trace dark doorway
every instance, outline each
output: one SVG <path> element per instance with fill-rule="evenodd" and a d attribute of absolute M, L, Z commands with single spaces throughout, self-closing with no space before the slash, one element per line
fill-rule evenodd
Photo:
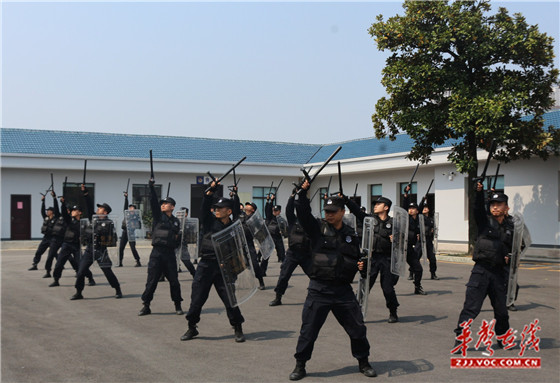
<path fill-rule="evenodd" d="M 204 192 L 208 186 L 204 184 L 191 184 L 191 197 L 189 215 L 194 218 L 200 218 L 201 214 L 201 208 Z M 223 196 L 223 185 L 218 185 L 218 190 L 214 194 L 214 198 L 217 199 Z"/>
<path fill-rule="evenodd" d="M 27 240 L 31 238 L 31 195 L 11 195 L 11 231 L 10 238 L 13 240 Z"/>

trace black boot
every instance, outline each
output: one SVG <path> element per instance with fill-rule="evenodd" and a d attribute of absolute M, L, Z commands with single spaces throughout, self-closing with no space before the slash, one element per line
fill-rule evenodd
<path fill-rule="evenodd" d="M 151 314 L 151 310 L 150 309 L 149 303 L 144 303 L 142 308 L 139 313 L 138 316 L 143 316 Z"/>
<path fill-rule="evenodd" d="M 416 287 L 415 286 L 414 294 L 419 295 L 427 295 L 427 294 L 423 289 L 421 285 Z"/>
<path fill-rule="evenodd" d="M 369 363 L 367 358 L 365 358 L 359 360 L 359 371 L 364 375 L 367 377 L 376 377 L 377 375 L 376 371 L 375 371 Z"/>
<path fill-rule="evenodd" d="M 141 267 L 142 266 L 140 260 L 137 260 L 136 263 L 135 267 Z"/>
<path fill-rule="evenodd" d="M 88 286 L 95 286 L 96 284 L 95 280 L 93 278 L 89 278 Z"/>
<path fill-rule="evenodd" d="M 241 343 L 239 342 L 245 342 L 245 338 L 242 330 L 242 326 L 241 324 L 238 324 L 234 325 L 235 338 L 235 342 Z"/>
<path fill-rule="evenodd" d="M 32 266 L 28 269 L 29 271 L 38 270 L 37 266 L 36 264 L 32 264 Z"/>
<path fill-rule="evenodd" d="M 118 299 L 122 298 L 122 292 L 120 286 L 119 286 L 115 288 L 116 292 L 115 298 Z"/>
<path fill-rule="evenodd" d="M 199 334 L 199 333 L 196 328 L 196 325 L 193 325 L 189 324 L 189 327 L 186 333 L 181 337 L 181 341 L 187 341 L 192 339 Z"/>
<path fill-rule="evenodd" d="M 306 376 L 306 372 L 305 367 L 306 362 L 304 361 L 297 360 L 295 368 L 289 376 L 289 379 L 294 381 L 296 380 L 300 380 Z"/>
<path fill-rule="evenodd" d="M 265 290 L 265 287 L 263 278 L 261 277 L 259 280 L 259 284 L 258 289 L 261 290 Z"/>
<path fill-rule="evenodd" d="M 46 270 L 46 272 L 44 276 L 42 277 L 45 278 L 50 278 L 51 276 L 50 270 Z"/>
<path fill-rule="evenodd" d="M 53 287 L 60 286 L 58 279 L 55 279 L 49 286 L 49 287 Z"/>
<path fill-rule="evenodd" d="M 269 303 L 269 306 L 277 306 L 282 304 L 281 297 L 282 299 L 282 295 L 277 293 L 275 299 Z"/>
<path fill-rule="evenodd" d="M 431 275 L 431 279 L 434 280 L 439 280 L 439 276 L 438 278 L 435 272 L 432 272 Z"/>
<path fill-rule="evenodd" d="M 80 293 L 82 292 L 77 290 L 75 294 L 69 299 L 72 300 L 78 300 L 83 299 L 83 295 Z"/>
<path fill-rule="evenodd" d="M 390 315 L 388 321 L 388 323 L 395 323 L 399 321 L 399 319 L 397 315 L 397 309 L 395 308 L 390 310 Z"/>
<path fill-rule="evenodd" d="M 175 310 L 177 315 L 183 315 L 184 313 L 181 306 L 181 302 L 175 302 Z"/>

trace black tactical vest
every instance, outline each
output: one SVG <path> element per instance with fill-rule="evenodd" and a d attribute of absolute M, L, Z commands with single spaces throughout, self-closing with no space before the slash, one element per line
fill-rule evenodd
<path fill-rule="evenodd" d="M 74 219 L 76 218 L 72 218 L 71 222 L 67 225 L 66 230 L 64 236 L 64 242 L 75 244 L 79 244 L 80 238 L 80 220 Z"/>
<path fill-rule="evenodd" d="M 289 248 L 293 251 L 306 251 L 306 252 L 310 251 L 310 240 L 307 234 L 301 225 L 297 222 L 291 226 L 288 235 L 288 242 Z"/>
<path fill-rule="evenodd" d="M 215 251 L 212 240 L 212 235 L 224 229 L 234 222 L 230 222 L 227 226 L 217 219 L 213 219 L 212 223 L 210 228 L 204 228 L 204 232 L 201 239 L 200 251 L 199 252 L 201 257 L 210 258 L 214 259 L 216 256 Z"/>
<path fill-rule="evenodd" d="M 181 228 L 181 224 L 179 219 L 174 216 L 169 217 L 165 214 L 161 213 L 161 220 L 153 226 L 152 237 L 152 246 L 157 246 L 166 247 L 174 249 L 180 245 L 180 240 L 179 235 Z"/>
<path fill-rule="evenodd" d="M 387 221 L 381 221 L 376 215 L 374 223 L 374 244 L 373 253 L 380 253 L 387 256 L 391 256 L 392 242 L 391 244 L 390 235 L 392 235 L 393 225 L 393 221 L 392 217 L 388 217 Z"/>
<path fill-rule="evenodd" d="M 343 225 L 342 229 L 338 232 L 329 224 L 325 221 L 321 221 L 321 237 L 312 252 L 312 268 L 310 277 L 313 279 L 348 283 L 352 282 L 358 269 L 357 263 L 360 256 L 359 240 L 356 233 L 348 225 Z"/>
<path fill-rule="evenodd" d="M 473 253 L 473 261 L 482 263 L 492 267 L 497 268 L 505 266 L 505 261 L 504 257 L 510 253 L 512 248 L 513 232 L 513 224 L 506 218 L 501 225 L 497 221 L 491 217 L 488 217 L 488 224 L 482 228 L 478 236 Z"/>
<path fill-rule="evenodd" d="M 52 231 L 52 235 L 58 237 L 62 237 L 65 235 L 66 227 L 66 223 L 63 217 L 59 216 L 55 221 L 53 225 Z"/>
<path fill-rule="evenodd" d="M 55 218 L 54 215 L 52 219 L 47 217 L 47 218 L 44 219 L 43 224 L 41 228 L 41 233 L 45 235 L 46 236 L 51 236 L 53 227 L 56 220 L 56 216 Z"/>

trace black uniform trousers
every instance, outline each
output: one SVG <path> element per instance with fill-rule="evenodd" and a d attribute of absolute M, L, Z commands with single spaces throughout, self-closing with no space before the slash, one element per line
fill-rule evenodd
<path fill-rule="evenodd" d="M 350 337 L 352 355 L 357 359 L 368 358 L 370 347 L 367 337 L 367 331 L 359 305 L 351 286 L 349 283 L 337 284 L 333 282 L 311 280 L 308 290 L 308 294 L 302 312 L 302 324 L 294 358 L 299 361 L 310 361 L 316 339 L 328 315 L 332 311 L 335 317 Z"/>
<path fill-rule="evenodd" d="M 286 253 L 285 258 L 281 265 L 280 273 L 277 284 L 274 290 L 278 295 L 284 295 L 286 290 L 288 286 L 288 282 L 297 266 L 299 266 L 302 268 L 306 275 L 309 275 L 311 271 L 311 256 L 309 251 L 306 252 L 302 251 L 293 251 L 290 247 Z"/>
<path fill-rule="evenodd" d="M 219 265 L 216 259 L 200 258 L 198 264 L 192 285 L 191 294 L 191 302 L 189 310 L 186 316 L 189 326 L 194 326 L 200 321 L 200 317 L 203 305 L 207 301 L 212 284 L 226 308 L 226 312 L 230 323 L 233 326 L 244 322 L 244 318 L 241 313 L 239 307 L 231 307 L 228 299 L 226 287 L 220 269 Z"/>
<path fill-rule="evenodd" d="M 57 259 L 57 255 L 58 251 L 61 247 L 63 242 L 63 237 L 55 236 L 54 235 L 51 239 L 49 246 L 49 250 L 45 264 L 45 270 L 49 271 L 50 272 L 52 268 L 53 261 Z M 77 271 L 77 268 L 74 269 Z"/>
<path fill-rule="evenodd" d="M 134 241 L 128 241 L 128 230 L 123 230 L 122 233 L 119 246 L 119 264 L 122 264 L 123 259 L 124 255 L 124 250 L 126 246 L 127 242 L 129 243 L 134 259 L 138 262 L 140 262 L 140 258 L 137 250 L 135 244 L 137 243 Z"/>
<path fill-rule="evenodd" d="M 194 277 L 196 270 L 196 269 L 190 259 L 184 259 L 182 258 L 181 260 L 191 275 Z"/>
<path fill-rule="evenodd" d="M 80 260 L 75 286 L 76 290 L 79 292 L 83 291 L 85 284 L 85 278 L 91 278 L 92 274 L 90 268 L 94 261 L 94 252 L 92 246 L 88 245 L 81 257 Z M 111 269 L 112 262 L 105 256 L 103 258 L 103 265 L 99 264 L 99 259 L 101 259 L 101 252 L 106 252 L 107 248 L 101 247 L 95 251 L 95 258 L 111 287 L 116 289 L 120 287 L 119 281 Z"/>
<path fill-rule="evenodd" d="M 407 262 L 410 267 L 410 271 L 413 273 L 414 283 L 415 287 L 421 287 L 421 282 L 423 271 L 423 269 L 418 258 L 417 252 L 414 245 L 409 244 L 407 251 Z"/>
<path fill-rule="evenodd" d="M 378 275 L 380 274 L 380 283 L 386 302 L 386 307 L 390 310 L 396 309 L 399 305 L 394 286 L 398 283 L 399 276 L 391 273 L 391 258 L 382 254 L 373 254 L 372 259 L 372 263 L 370 273 L 369 287 L 370 291 L 374 285 Z"/>
<path fill-rule="evenodd" d="M 435 255 L 434 251 L 433 240 L 427 239 L 426 244 L 427 258 L 429 262 L 429 267 L 430 273 L 435 273 L 437 270 L 437 264 Z M 417 245 L 415 248 L 416 254 L 417 252 L 417 257 L 419 261 L 421 260 L 423 255 L 422 252 L 422 247 L 419 241 Z M 412 272 L 413 271 L 411 267 L 408 269 Z"/>
<path fill-rule="evenodd" d="M 79 267 L 80 253 L 80 244 L 70 243 L 64 242 L 61 247 L 59 253 L 57 257 L 57 261 L 55 265 L 53 273 L 53 277 L 55 281 L 61 278 L 62 272 L 67 261 L 69 261 L 74 269 L 74 270 L 78 271 Z M 89 275 L 86 275 L 87 278 L 92 278 L 91 272 L 89 272 Z"/>
<path fill-rule="evenodd" d="M 188 246 L 187 244 L 183 244 L 180 249 L 180 258 L 182 262 L 185 266 L 191 275 L 194 277 L 196 269 L 195 268 L 190 259 L 190 254 L 188 250 Z"/>
<path fill-rule="evenodd" d="M 180 285 L 178 278 L 178 274 L 177 261 L 174 249 L 160 246 L 154 246 L 150 255 L 148 266 L 148 274 L 145 289 L 141 298 L 144 303 L 149 305 L 152 300 L 162 273 L 169 282 L 171 300 L 176 303 L 183 301 L 181 294 Z"/>
<path fill-rule="evenodd" d="M 457 327 L 454 332 L 458 335 L 462 332 L 460 324 L 471 319 L 475 319 L 480 312 L 486 296 L 488 296 L 494 310 L 494 316 L 496 320 L 495 331 L 497 335 L 502 335 L 506 333 L 509 328 L 509 316 L 506 304 L 506 274 L 503 268 L 497 269 L 486 268 L 476 262 L 471 272 L 470 279 L 466 285 L 467 287 L 463 309 L 460 314 Z"/>
<path fill-rule="evenodd" d="M 277 255 L 278 259 L 278 262 L 283 262 L 285 257 L 285 248 L 283 238 L 282 236 L 272 236 L 272 238 L 274 242 Z"/>
<path fill-rule="evenodd" d="M 48 248 L 49 248 L 52 237 L 51 236 L 47 236 L 45 235 L 42 239 L 37 249 L 33 259 L 33 265 L 37 265 L 40 261 L 42 256 Z"/>

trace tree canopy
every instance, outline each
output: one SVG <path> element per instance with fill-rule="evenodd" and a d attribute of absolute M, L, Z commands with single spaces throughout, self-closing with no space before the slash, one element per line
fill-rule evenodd
<path fill-rule="evenodd" d="M 368 31 L 376 42 L 379 50 L 389 50 L 392 54 L 386 61 L 382 81 L 389 96 L 378 99 L 372 119 L 377 137 L 395 139 L 395 135 L 404 132 L 416 142 L 407 158 L 427 163 L 434 148 L 449 139 L 455 139 L 449 158 L 461 172 L 477 173 L 477 148 L 488 149 L 494 139 L 498 147 L 494 157 L 504 162 L 536 155 L 544 159 L 560 153 L 560 132 L 553 127 L 543 127 L 543 114 L 553 106 L 552 87 L 558 83 L 558 71 L 554 66 L 553 39 L 539 30 L 537 25 L 528 25 L 521 13 L 510 16 L 505 8 L 500 8 L 496 14 L 492 14 L 489 0 L 474 1 L 406 1 L 403 5 L 404 15 L 391 17 L 385 22 L 381 14 Z M 523 116 L 534 116 L 530 120 Z"/>

